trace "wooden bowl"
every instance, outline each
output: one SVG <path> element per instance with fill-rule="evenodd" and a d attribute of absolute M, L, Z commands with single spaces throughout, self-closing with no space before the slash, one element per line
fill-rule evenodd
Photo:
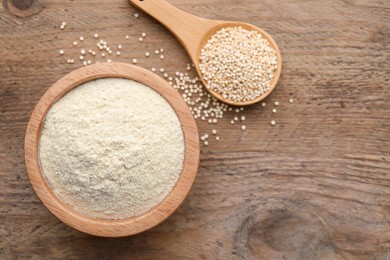
<path fill-rule="evenodd" d="M 42 97 L 35 108 L 29 121 L 25 138 L 25 162 L 29 178 L 36 193 L 46 207 L 56 216 L 66 224 L 80 231 L 97 236 L 108 237 L 119 237 L 133 235 L 149 229 L 162 222 L 178 208 L 187 195 L 193 183 L 198 170 L 200 153 L 198 132 L 196 123 L 188 107 L 180 95 L 164 80 L 153 73 L 139 67 L 122 63 L 106 63 L 87 66 L 72 72 L 55 83 Z M 53 104 L 71 90 L 86 82 L 102 78 L 111 78 L 113 77 L 133 80 L 150 87 L 164 97 L 174 110 L 179 118 L 183 130 L 185 145 L 185 153 L 182 171 L 177 183 L 167 197 L 158 205 L 143 215 L 121 220 L 111 220 L 90 218 L 77 212 L 59 198 L 55 194 L 43 175 L 39 162 L 39 152 L 38 147 L 42 129 L 46 115 Z"/>

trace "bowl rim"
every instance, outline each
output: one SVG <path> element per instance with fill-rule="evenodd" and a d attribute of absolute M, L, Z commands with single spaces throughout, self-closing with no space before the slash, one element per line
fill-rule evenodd
<path fill-rule="evenodd" d="M 198 128 L 190 110 L 178 92 L 163 79 L 155 74 L 143 68 L 125 63 L 102 63 L 86 66 L 71 72 L 60 79 L 49 88 L 40 99 L 32 113 L 26 131 L 24 148 L 26 169 L 31 183 L 36 193 L 45 206 L 58 218 L 66 224 L 78 230 L 88 234 L 104 237 L 120 237 L 133 235 L 147 230 L 161 223 L 179 207 L 191 189 L 199 167 L 200 155 Z M 150 87 L 162 96 L 171 106 L 175 112 L 181 124 L 185 143 L 185 152 L 182 171 L 177 182 L 171 191 L 161 203 L 142 215 L 119 220 L 111 220 L 92 218 L 77 212 L 63 201 L 57 197 L 42 173 L 39 161 L 39 143 L 41 132 L 46 116 L 52 105 L 70 91 L 84 83 L 103 78 L 121 78 L 133 80 Z"/>

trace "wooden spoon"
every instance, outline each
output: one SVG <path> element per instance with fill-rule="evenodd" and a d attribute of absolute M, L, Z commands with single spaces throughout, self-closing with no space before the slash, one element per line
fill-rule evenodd
<path fill-rule="evenodd" d="M 280 77 L 282 64 L 281 55 L 277 45 L 270 35 L 261 29 L 250 24 L 238 22 L 221 21 L 206 19 L 189 14 L 175 7 L 163 0 L 129 0 L 130 4 L 138 8 L 156 19 L 172 32 L 185 48 L 193 62 L 200 77 L 207 90 L 214 96 L 221 101 L 236 106 L 244 106 L 256 103 L 267 97 L 275 87 Z M 223 98 L 221 94 L 207 88 L 207 82 L 203 79 L 202 74 L 199 68 L 200 60 L 200 54 L 203 47 L 211 37 L 213 35 L 222 28 L 231 27 L 237 27 L 239 26 L 248 30 L 255 30 L 262 34 L 270 43 L 272 47 L 276 50 L 278 66 L 277 70 L 274 73 L 274 77 L 269 91 L 253 100 L 242 102 L 236 102 Z"/>

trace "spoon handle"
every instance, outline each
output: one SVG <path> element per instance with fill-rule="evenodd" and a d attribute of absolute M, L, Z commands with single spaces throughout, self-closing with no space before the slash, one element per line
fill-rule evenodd
<path fill-rule="evenodd" d="M 198 17 L 185 12 L 173 6 L 164 0 L 129 0 L 130 4 L 150 15 L 166 27 L 181 43 L 187 51 L 193 60 L 197 59 L 198 53 L 202 39 L 218 22 L 211 20 Z"/>

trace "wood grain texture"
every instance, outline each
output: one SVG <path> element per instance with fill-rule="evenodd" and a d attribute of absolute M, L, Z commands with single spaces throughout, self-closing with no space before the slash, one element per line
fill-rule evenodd
<path fill-rule="evenodd" d="M 40 199 L 51 212 L 68 225 L 76 229 L 89 234 L 104 237 L 122 237 L 137 234 L 156 226 L 172 214 L 181 204 L 189 192 L 198 171 L 200 154 L 199 147 L 199 137 L 196 123 L 188 107 L 180 95 L 163 79 L 148 70 L 128 64 L 115 62 L 117 63 L 107 63 L 95 64 L 75 70 L 62 78 L 51 86 L 39 101 L 32 114 L 27 127 L 25 141 L 25 153 L 26 169 L 32 186 Z M 171 106 L 175 112 L 180 122 L 184 137 L 184 159 L 180 176 L 173 188 L 164 200 L 144 214 L 134 217 L 121 220 L 107 220 L 91 218 L 79 213 L 58 198 L 43 175 L 39 161 L 39 142 L 46 115 L 54 103 L 73 89 L 87 82 L 103 78 L 123 78 L 133 80 L 149 87 L 161 95 Z"/>
<path fill-rule="evenodd" d="M 198 124 L 201 135 L 217 127 L 222 140 L 202 148 L 200 171 L 193 188 L 185 202 L 174 215 L 161 225 L 145 233 L 132 237 L 116 239 L 106 239 L 90 237 L 67 227 L 46 210 L 33 191 L 26 174 L 23 155 L 23 140 L 28 120 L 35 105 L 44 92 L 63 75 L 81 66 L 79 62 L 73 65 L 65 63 L 67 56 L 58 56 L 58 50 L 63 47 L 68 54 L 77 55 L 80 48 L 72 48 L 72 42 L 82 35 L 90 37 L 95 31 L 113 43 L 122 43 L 124 48 L 120 57 L 113 58 L 114 61 L 128 62 L 135 57 L 139 59 L 139 65 L 147 68 L 163 66 L 170 75 L 178 70 L 184 71 L 189 60 L 184 50 L 169 32 L 152 19 L 143 14 L 138 20 L 131 15 L 136 11 L 124 0 L 67 1 L 49 0 L 43 1 L 45 8 L 38 14 L 25 19 L 17 18 L 0 7 L 0 253 L 1 259 L 382 259 L 390 259 L 390 11 L 390 2 L 382 0 L 240 0 L 168 0 L 185 11 L 211 19 L 226 20 L 238 20 L 259 26 L 272 35 L 280 47 L 284 61 L 282 75 L 278 85 L 267 101 L 267 107 L 253 106 L 245 111 L 248 130 L 244 132 L 230 124 L 231 113 L 215 127 L 202 122 Z M 145 51 L 164 47 L 166 59 L 162 60 L 153 55 L 148 59 L 143 58 Z M 281 103 L 276 114 L 271 113 L 272 103 L 277 100 Z M 144 42 L 137 42 L 142 31 L 149 34 Z M 65 31 L 58 30 L 62 20 L 68 23 Z M 278 122 L 275 127 L 269 126 L 272 118 Z M 295 101 L 292 105 L 287 102 L 291 96 Z M 131 40 L 125 41 L 124 35 L 129 35 Z"/>
<path fill-rule="evenodd" d="M 202 49 L 214 34 L 224 28 L 233 27 L 241 27 L 247 30 L 256 31 L 261 34 L 270 44 L 270 45 L 276 52 L 278 68 L 275 70 L 273 80 L 270 85 L 270 88 L 268 92 L 252 100 L 237 102 L 224 98 L 221 94 L 213 90 L 206 88 L 214 97 L 221 101 L 234 106 L 246 106 L 255 104 L 267 98 L 272 92 L 277 84 L 281 74 L 282 66 L 282 60 L 279 48 L 271 35 L 260 28 L 247 23 L 226 21 L 222 21 L 207 19 L 187 13 L 170 4 L 164 0 L 150 0 L 146 1 L 134 0 L 129 0 L 129 3 L 151 16 L 165 26 L 179 41 L 190 57 L 205 87 L 207 83 L 203 78 L 200 68 L 200 57 Z"/>

